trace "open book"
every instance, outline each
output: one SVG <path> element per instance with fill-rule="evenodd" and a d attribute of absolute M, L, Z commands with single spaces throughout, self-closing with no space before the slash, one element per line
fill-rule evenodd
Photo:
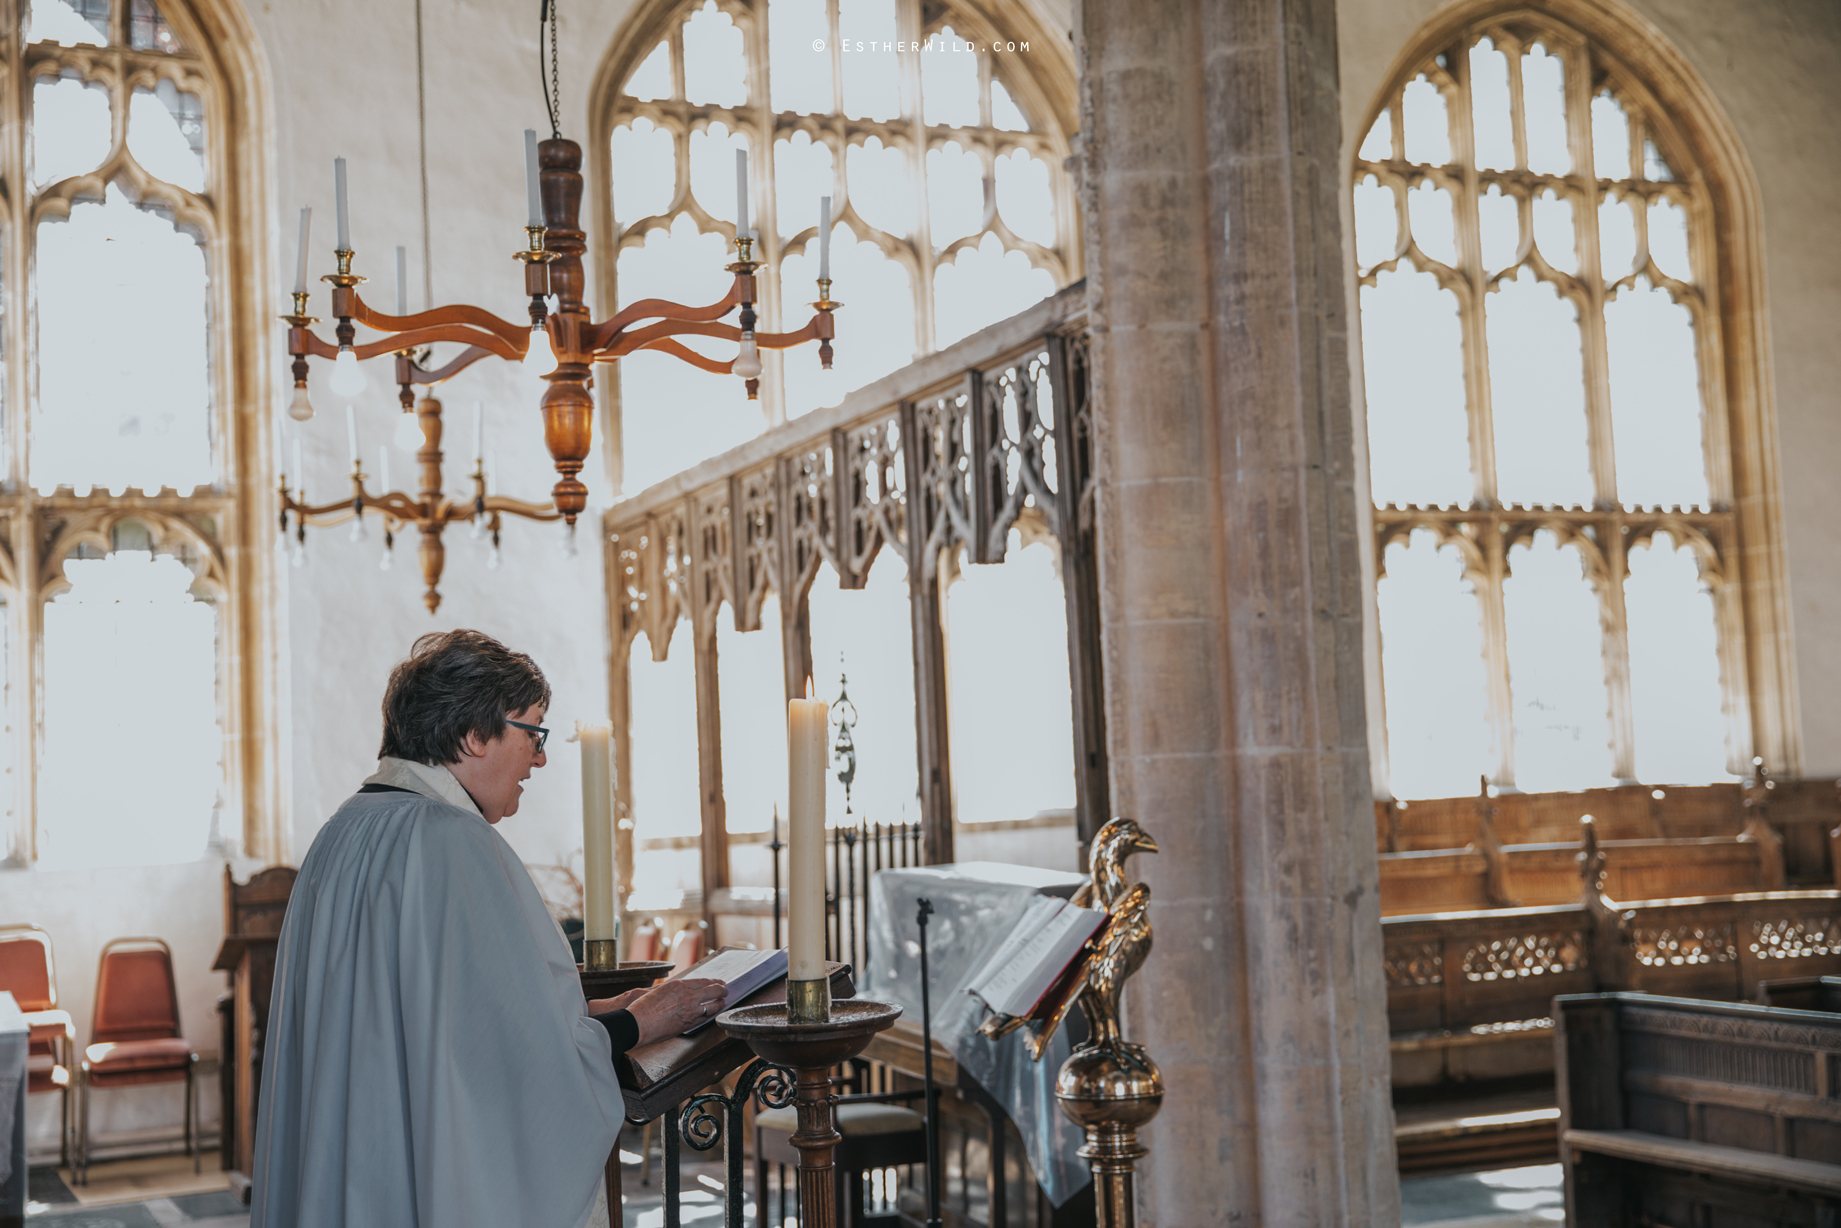
<path fill-rule="evenodd" d="M 680 975 L 696 978 L 721 980 L 727 984 L 727 995 L 722 1009 L 726 1010 L 750 996 L 767 984 L 787 974 L 788 958 L 786 949 L 755 950 L 738 948 L 719 951 Z M 719 1010 L 686 1030 L 682 1035 L 692 1035 L 711 1025 Z"/>
<path fill-rule="evenodd" d="M 1101 910 L 1082 908 L 1057 897 L 1039 896 L 1032 901 L 1016 925 L 969 981 L 966 990 L 996 1012 L 1018 1017 L 1031 1016 L 1081 952 L 1082 948 L 1105 923 L 1109 915 Z"/>

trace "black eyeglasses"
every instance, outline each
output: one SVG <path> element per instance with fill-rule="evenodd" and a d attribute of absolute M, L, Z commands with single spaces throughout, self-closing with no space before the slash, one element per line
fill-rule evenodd
<path fill-rule="evenodd" d="M 550 730 L 541 726 L 528 724 L 506 718 L 506 723 L 524 730 L 532 734 L 536 752 L 542 754 L 544 750 Z"/>

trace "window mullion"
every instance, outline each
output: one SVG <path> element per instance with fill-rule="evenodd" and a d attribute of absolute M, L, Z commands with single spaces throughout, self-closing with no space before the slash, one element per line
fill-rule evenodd
<path fill-rule="evenodd" d="M 1624 586 L 1628 571 L 1625 521 L 1621 511 L 1615 511 L 1597 525 L 1604 568 L 1599 594 L 1602 628 L 1602 653 L 1607 692 L 1613 775 L 1619 784 L 1636 782 L 1634 712 L 1628 626 Z"/>
<path fill-rule="evenodd" d="M 1567 136 L 1573 169 L 1571 177 L 1576 257 L 1588 439 L 1596 505 L 1601 509 L 1617 508 L 1615 441 L 1609 380 L 1608 347 L 1604 316 L 1606 298 L 1601 266 L 1598 215 L 1599 194 L 1591 134 L 1591 89 L 1589 51 L 1575 44 L 1564 59 Z M 1613 719 L 1614 738 L 1620 725 Z"/>
<path fill-rule="evenodd" d="M 1501 788 L 1513 787 L 1515 776 L 1513 712 L 1509 670 L 1504 585 L 1508 572 L 1503 526 L 1498 516 L 1492 515 L 1472 523 L 1479 536 L 1484 562 L 1483 574 L 1472 576 L 1480 604 L 1487 685 L 1487 714 L 1496 741 L 1496 761 L 1490 782 Z"/>
<path fill-rule="evenodd" d="M 1453 203 L 1459 265 L 1464 279 L 1459 305 L 1474 501 L 1480 507 L 1496 507 L 1496 486 L 1492 409 L 1489 384 L 1484 298 L 1487 288 L 1487 271 L 1483 266 L 1478 208 L 1479 178 L 1476 166 L 1474 118 L 1470 94 L 1469 56 L 1459 54 L 1452 57 L 1454 79 L 1458 84 L 1456 105 L 1449 108 L 1453 117 L 1451 139 L 1460 177 L 1457 196 Z M 1403 91 L 1391 99 L 1394 157 L 1404 159 Z"/>
<path fill-rule="evenodd" d="M 935 350 L 934 289 L 934 254 L 931 238 L 929 195 L 926 176 L 928 137 L 923 108 L 921 69 L 918 51 L 909 50 L 898 53 L 903 82 L 904 104 L 910 109 L 909 128 L 911 133 L 910 174 L 916 197 L 916 224 L 913 239 L 916 262 L 915 300 L 918 352 L 927 353 Z M 912 45 L 920 39 L 923 27 L 919 0 L 900 0 L 897 18 L 897 37 Z"/>
<path fill-rule="evenodd" d="M 750 110 L 756 130 L 755 158 L 757 258 L 767 275 L 759 279 L 761 331 L 783 330 L 782 242 L 777 221 L 777 189 L 774 151 L 776 131 L 775 115 L 771 102 L 771 89 L 768 8 L 767 0 L 756 0 L 752 7 L 752 31 L 745 44 L 749 52 Z M 761 408 L 770 427 L 786 421 L 787 409 L 784 387 L 784 351 L 762 350 L 763 370 L 760 387 Z"/>

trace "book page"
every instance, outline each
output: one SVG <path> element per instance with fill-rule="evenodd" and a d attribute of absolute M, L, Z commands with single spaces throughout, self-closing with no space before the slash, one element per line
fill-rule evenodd
<path fill-rule="evenodd" d="M 1038 932 L 1027 941 L 1015 955 L 986 982 L 986 994 L 979 995 L 995 1010 L 1010 1014 L 1024 1014 L 1040 993 L 1040 989 L 1018 1010 L 1010 1008 L 1027 984 L 1039 978 L 1041 964 L 1051 957 L 1059 942 L 1091 911 L 1069 905 L 1059 909 Z"/>
<path fill-rule="evenodd" d="M 1109 919 L 1105 911 L 1070 906 L 1056 916 L 1058 935 L 1041 953 L 1037 961 L 1022 978 L 1003 1006 L 1004 1013 L 1021 1016 L 1032 1015 L 1043 999 L 1076 960 L 1085 944 Z"/>
<path fill-rule="evenodd" d="M 968 983 L 966 992 L 978 997 L 989 1005 L 990 999 L 989 983 L 1043 927 L 1066 905 L 1066 901 L 1058 897 L 1037 896 L 1028 905 L 1019 919 Z"/>

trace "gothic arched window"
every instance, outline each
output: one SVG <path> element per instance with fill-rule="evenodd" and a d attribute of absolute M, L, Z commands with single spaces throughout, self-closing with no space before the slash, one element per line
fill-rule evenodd
<path fill-rule="evenodd" d="M 245 548 L 252 491 L 262 489 L 258 424 L 270 405 L 251 361 L 259 286 L 244 188 L 254 100 L 235 95 L 229 82 L 245 80 L 247 47 L 228 43 L 237 21 L 201 20 L 188 0 L 29 0 L 1 55 L 24 112 L 0 146 L 0 176 L 11 187 L 4 203 L 5 484 L 0 509 L 11 528 L 0 549 L 6 604 L 6 762 L 13 865 L 76 866 L 194 861 L 215 831 L 232 848 L 272 857 L 278 824 L 258 746 L 266 688 L 251 672 L 262 655 L 261 552 Z"/>
<path fill-rule="evenodd" d="M 1731 169 L 1711 165 L 1699 118 L 1664 103 L 1660 87 L 1580 28 L 1518 10 L 1501 18 L 1452 19 L 1378 101 L 1352 170 L 1370 470 L 1380 576 L 1378 600 L 1390 791 L 1398 798 L 1472 794 L 1479 776 L 1526 791 L 1576 789 L 1627 781 L 1692 784 L 1730 778 L 1753 753 L 1753 712 L 1740 546 L 1751 528 L 1735 508 L 1760 487 L 1736 488 L 1734 462 L 1755 426 L 1734 425 L 1726 349 Z"/>
<path fill-rule="evenodd" d="M 798 327 L 816 294 L 818 198 L 832 195 L 834 296 L 842 300 L 835 370 L 824 375 L 810 349 L 765 355 L 759 405 L 748 404 L 740 380 L 707 374 L 661 354 L 637 353 L 619 362 L 612 440 L 622 487 L 629 494 L 822 404 L 1028 306 L 1081 276 L 1075 209 L 1065 171 L 1073 89 L 1065 47 L 1050 49 L 1042 31 L 998 30 L 981 11 L 902 0 L 674 0 L 633 16 L 602 72 L 596 143 L 605 167 L 600 275 L 613 307 L 656 296 L 693 304 L 716 300 L 727 288 L 735 223 L 734 150 L 747 149 L 764 329 Z"/>

